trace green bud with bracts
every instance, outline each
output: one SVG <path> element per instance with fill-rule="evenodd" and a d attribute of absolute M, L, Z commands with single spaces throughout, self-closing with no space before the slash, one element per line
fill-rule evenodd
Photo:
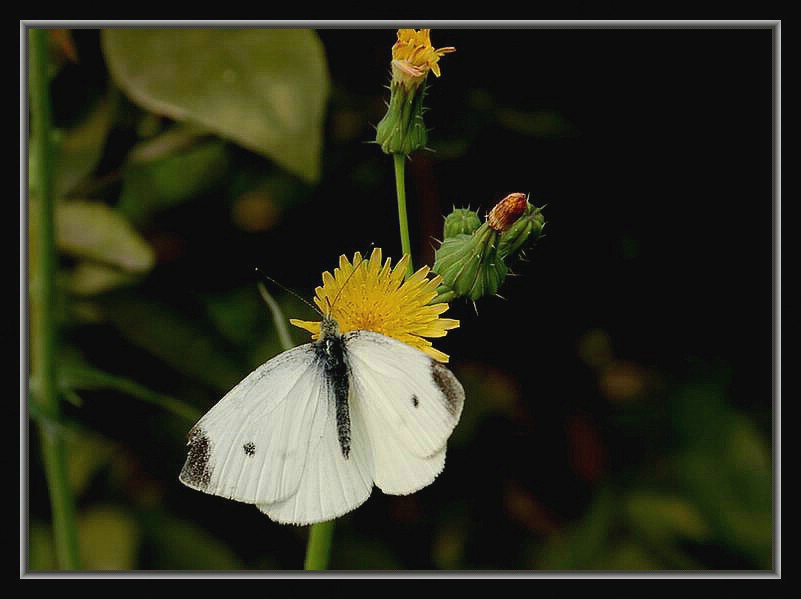
<path fill-rule="evenodd" d="M 425 85 L 410 90 L 404 85 L 393 81 L 390 87 L 391 94 L 387 112 L 377 126 L 376 133 L 376 141 L 384 152 L 388 154 L 399 154 L 408 155 L 417 150 L 426 147 L 428 134 L 423 118 L 424 106 Z"/>
<path fill-rule="evenodd" d="M 526 209 L 523 215 L 518 218 L 507 230 L 502 233 L 499 241 L 498 252 L 501 259 L 510 264 L 512 259 L 522 254 L 524 250 L 539 239 L 545 225 L 545 220 L 541 210 L 527 202 Z"/>
<path fill-rule="evenodd" d="M 498 233 L 485 222 L 473 235 L 461 234 L 445 240 L 437 251 L 433 271 L 443 278 L 442 285 L 453 292 L 455 297 L 466 297 L 474 301 L 486 295 L 496 294 L 508 272 L 508 268 L 499 257 L 497 251 Z"/>
<path fill-rule="evenodd" d="M 527 245 L 539 237 L 544 225 L 544 219 L 540 210 L 529 203 L 525 194 L 513 193 L 504 198 L 490 211 L 485 222 L 476 227 L 478 220 L 476 213 L 466 209 L 456 209 L 446 218 L 444 227 L 445 239 L 436 252 L 433 271 L 442 277 L 442 283 L 438 289 L 438 296 L 434 301 L 450 301 L 458 297 L 464 297 L 474 301 L 486 295 L 496 295 L 509 272 L 509 261 L 520 254 Z"/>
<path fill-rule="evenodd" d="M 476 212 L 469 209 L 459 208 L 454 208 L 452 212 L 445 218 L 443 229 L 444 239 L 448 239 L 462 234 L 471 235 L 481 226 L 481 220 Z"/>

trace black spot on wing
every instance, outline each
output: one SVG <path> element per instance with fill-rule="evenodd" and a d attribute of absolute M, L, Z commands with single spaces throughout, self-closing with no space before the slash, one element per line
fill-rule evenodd
<path fill-rule="evenodd" d="M 207 435 L 201 428 L 194 428 L 189 432 L 188 447 L 188 456 L 179 477 L 181 480 L 190 486 L 203 490 L 207 488 L 211 478 L 212 471 L 209 463 L 211 454 L 211 445 Z"/>
<path fill-rule="evenodd" d="M 250 441 L 243 445 L 243 449 L 246 456 L 251 457 L 256 454 L 255 453 L 256 447 L 254 442 Z"/>
<path fill-rule="evenodd" d="M 416 409 L 419 405 L 419 400 L 417 396 L 415 395 L 413 395 L 411 399 L 413 405 Z"/>
<path fill-rule="evenodd" d="M 447 403 L 447 407 L 450 413 L 455 416 L 460 412 L 464 399 L 464 391 L 461 385 L 454 375 L 444 366 L 432 358 L 431 365 L 432 380 L 442 393 Z"/>

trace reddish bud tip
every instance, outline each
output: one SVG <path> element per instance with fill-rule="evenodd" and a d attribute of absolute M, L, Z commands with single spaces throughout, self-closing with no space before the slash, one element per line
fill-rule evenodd
<path fill-rule="evenodd" d="M 496 205 L 490 212 L 487 218 L 487 222 L 488 226 L 498 232 L 503 232 L 512 226 L 517 219 L 524 214 L 527 206 L 527 198 L 525 194 L 521 193 L 511 193 L 499 202 Z"/>

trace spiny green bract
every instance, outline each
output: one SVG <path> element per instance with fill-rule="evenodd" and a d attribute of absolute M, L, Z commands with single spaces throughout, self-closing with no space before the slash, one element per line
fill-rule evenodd
<path fill-rule="evenodd" d="M 417 150 L 426 147 L 428 134 L 423 118 L 424 106 L 425 84 L 413 90 L 407 90 L 404 85 L 393 81 L 390 88 L 390 100 L 386 114 L 378 124 L 376 130 L 376 141 L 384 152 L 388 154 L 399 154 L 408 155 Z"/>
<path fill-rule="evenodd" d="M 457 297 L 465 297 L 474 301 L 488 295 L 496 295 L 509 272 L 509 264 L 530 244 L 538 239 L 545 223 L 541 210 L 528 203 L 525 212 L 505 231 L 499 232 L 491 228 L 486 222 L 473 229 L 475 222 L 479 220 L 475 212 L 465 209 L 456 209 L 445 219 L 445 239 L 436 252 L 432 271 L 442 277 L 441 293 L 448 289 Z"/>
<path fill-rule="evenodd" d="M 470 235 L 476 231 L 481 225 L 481 220 L 476 212 L 469 209 L 455 208 L 445 219 L 443 230 L 445 240 L 463 234 Z"/>
<path fill-rule="evenodd" d="M 534 206 L 529 203 L 523 215 L 506 231 L 501 234 L 498 249 L 498 253 L 502 260 L 513 259 L 519 255 L 526 247 L 534 243 L 541 235 L 545 222 L 541 209 Z"/>

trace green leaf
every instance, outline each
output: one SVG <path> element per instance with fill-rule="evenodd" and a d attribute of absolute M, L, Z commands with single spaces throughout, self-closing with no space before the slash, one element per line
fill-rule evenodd
<path fill-rule="evenodd" d="M 89 509 L 79 516 L 79 537 L 83 566 L 88 570 L 127 570 L 135 568 L 140 536 L 139 530 L 133 516 L 120 508 L 111 506 L 97 506 Z"/>
<path fill-rule="evenodd" d="M 341 534 L 336 536 L 334 549 L 331 556 L 330 570 L 383 570 L 387 571 L 403 569 L 403 565 L 389 547 L 380 541 L 348 530 L 348 534 Z"/>
<path fill-rule="evenodd" d="M 665 563 L 654 556 L 643 546 L 632 540 L 623 540 L 600 554 L 590 568 L 596 570 L 628 571 L 665 569 Z"/>
<path fill-rule="evenodd" d="M 673 419 L 681 445 L 677 454 L 674 467 L 687 493 L 716 535 L 718 542 L 750 558 L 757 567 L 770 568 L 772 558 L 772 477 L 769 445 L 748 418 L 726 403 L 721 383 L 691 384 L 680 392 L 673 404 Z"/>
<path fill-rule="evenodd" d="M 141 223 L 154 213 L 174 206 L 212 188 L 225 174 L 229 161 L 224 143 L 218 140 L 202 143 L 159 159 L 150 161 L 141 159 L 142 153 L 146 155 L 156 151 L 152 145 L 154 141 L 150 140 L 134 148 L 132 159 L 125 169 L 120 200 L 116 208 L 137 223 Z M 171 134 L 177 137 L 178 131 Z"/>
<path fill-rule="evenodd" d="M 28 566 L 31 571 L 43 571 L 56 570 L 58 566 L 55 554 L 55 549 L 52 536 L 51 529 L 46 523 L 36 520 L 31 520 L 29 528 L 28 549 Z"/>
<path fill-rule="evenodd" d="M 329 90 L 329 79 L 322 44 L 313 31 L 296 29 L 120 29 L 102 31 L 103 50 L 113 78 L 132 100 L 147 109 L 179 121 L 198 124 L 219 135 L 270 158 L 283 167 L 308 181 L 315 181 L 319 178 L 324 112 Z"/>
<path fill-rule="evenodd" d="M 715 527 L 718 536 L 725 545 L 736 549 L 753 560 L 759 568 L 771 567 L 772 551 L 772 491 L 769 449 L 749 421 L 739 414 L 733 413 L 720 434 L 720 453 L 708 453 L 695 448 L 686 450 L 679 455 L 679 467 L 684 483 L 709 522 Z"/>
<path fill-rule="evenodd" d="M 553 535 L 540 553 L 537 566 L 542 569 L 564 570 L 569 569 L 589 569 L 603 554 L 609 543 L 615 521 L 615 506 L 617 499 L 610 489 L 603 488 L 598 491 L 592 504 L 581 521 L 571 526 L 569 532 Z"/>
<path fill-rule="evenodd" d="M 58 247 L 62 251 L 77 257 L 86 258 L 133 273 L 147 272 L 155 263 L 155 254 L 150 246 L 120 213 L 102 203 L 79 200 L 59 203 L 56 212 L 56 234 Z"/>
<path fill-rule="evenodd" d="M 644 491 L 635 491 L 626 500 L 626 511 L 631 523 L 632 529 L 639 531 L 657 541 L 671 541 L 676 537 L 701 542 L 707 539 L 710 534 L 709 528 L 696 507 L 682 497 L 665 495 Z"/>
<path fill-rule="evenodd" d="M 101 157 L 106 137 L 111 126 L 115 108 L 112 94 L 106 94 L 97 104 L 82 123 L 75 127 L 61 131 L 57 138 L 54 166 L 54 182 L 56 198 L 61 198 L 68 194 L 87 176 L 92 173 Z"/>
<path fill-rule="evenodd" d="M 215 326 L 216 330 L 235 346 L 244 350 L 248 357 L 248 365 L 254 368 L 268 359 L 282 352 L 283 348 L 269 310 L 259 295 L 255 285 L 247 286 L 205 298 L 206 308 L 209 319 Z M 304 314 L 291 297 L 280 297 L 280 308 L 284 314 Z"/>
<path fill-rule="evenodd" d="M 175 398 L 155 392 L 132 380 L 99 370 L 90 366 L 67 362 L 62 364 L 59 372 L 60 384 L 63 389 L 75 389 L 88 390 L 107 389 L 124 393 L 142 401 L 153 404 L 167 411 L 193 422 L 198 419 L 201 414 L 193 407 Z"/>
<path fill-rule="evenodd" d="M 149 558 L 159 569 L 172 570 L 233 570 L 242 569 L 243 565 L 237 557 L 223 542 L 206 531 L 187 521 L 179 519 L 169 514 L 161 512 L 146 513 L 143 519 Z"/>
<path fill-rule="evenodd" d="M 88 431 L 82 431 L 81 434 L 64 435 L 67 444 L 68 468 L 68 475 L 71 486 L 76 497 L 80 498 L 93 478 L 101 469 L 109 464 L 116 450 L 114 446 L 109 440 Z"/>
<path fill-rule="evenodd" d="M 96 295 L 133 282 L 135 277 L 118 269 L 94 262 L 82 261 L 69 273 L 68 288 L 74 294 L 80 296 L 87 296 Z"/>
<path fill-rule="evenodd" d="M 108 319 L 129 341 L 154 355 L 177 371 L 222 391 L 227 391 L 247 374 L 247 370 L 231 354 L 231 347 L 204 323 L 200 324 L 194 320 L 157 302 L 114 294 L 114 298 L 103 296 L 102 301 L 103 311 Z"/>
<path fill-rule="evenodd" d="M 208 136 L 207 132 L 201 128 L 189 125 L 178 123 L 163 132 L 143 140 L 131 149 L 127 157 L 128 163 L 147 163 L 163 159 L 190 148 L 196 144 L 199 139 Z M 146 129 L 151 126 L 151 121 L 145 117 L 150 117 L 156 123 L 152 126 L 157 126 L 161 119 L 149 113 L 145 113 L 141 128 Z"/>

